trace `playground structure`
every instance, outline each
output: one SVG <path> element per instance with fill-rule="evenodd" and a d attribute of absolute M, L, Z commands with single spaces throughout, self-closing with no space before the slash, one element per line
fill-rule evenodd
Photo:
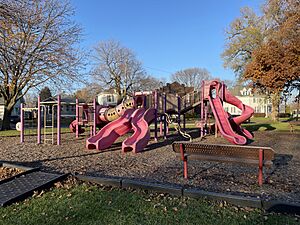
<path fill-rule="evenodd" d="M 111 146 L 117 138 L 127 133 L 131 130 L 133 130 L 133 134 L 122 143 L 122 152 L 132 151 L 135 153 L 142 151 L 149 141 L 151 136 L 149 129 L 149 124 L 154 121 L 154 138 L 157 142 L 158 134 L 158 120 L 160 123 L 160 136 L 163 133 L 164 138 L 166 139 L 168 131 L 168 114 L 166 114 L 167 107 L 167 95 L 161 95 L 156 91 L 149 91 L 147 92 L 136 92 L 133 98 L 126 99 L 120 104 L 113 108 L 107 108 L 103 107 L 96 110 L 96 114 L 95 116 L 98 120 L 97 124 L 102 123 L 108 123 L 96 134 L 94 131 L 91 137 L 86 140 L 86 149 L 92 149 L 103 150 Z M 74 121 L 71 123 L 75 125 L 80 125 L 80 120 Z M 180 100 L 177 103 L 177 108 L 180 108 Z M 87 119 L 87 112 L 83 114 Z M 75 130 L 79 130 L 81 128 L 75 128 Z"/>
<path fill-rule="evenodd" d="M 24 138 L 25 131 L 25 127 L 31 130 L 35 127 L 31 126 L 32 127 L 26 127 L 25 118 L 25 112 L 31 112 L 30 117 L 36 117 L 36 124 L 37 144 L 42 144 L 42 121 L 43 123 L 43 143 L 51 142 L 51 144 L 54 144 L 55 129 L 56 127 L 56 135 L 57 133 L 56 141 L 57 145 L 61 145 L 61 106 L 62 104 L 60 95 L 57 97 L 57 101 L 41 102 L 40 95 L 38 98 L 37 107 L 31 108 L 26 108 L 22 102 L 19 110 L 21 111 L 20 116 L 20 143 L 24 143 L 25 139 Z"/>
<path fill-rule="evenodd" d="M 245 129 L 241 127 L 241 123 L 249 119 L 253 115 L 254 111 L 252 108 L 244 104 L 236 97 L 232 95 L 226 87 L 226 85 L 216 80 L 211 81 L 203 81 L 202 86 L 201 112 L 201 121 L 200 123 L 202 127 L 204 123 L 207 124 L 208 106 L 208 102 L 211 109 L 215 119 L 215 132 L 220 131 L 221 135 L 233 144 L 242 145 L 246 144 L 248 140 L 253 138 L 253 136 L 250 132 Z M 236 117 L 232 117 L 229 113 L 224 110 L 223 105 L 223 101 L 235 106 L 242 111 L 241 115 Z M 203 130 L 203 127 L 200 129 Z"/>
<path fill-rule="evenodd" d="M 136 153 L 142 151 L 150 139 L 149 123 L 154 123 L 154 141 L 158 140 L 159 134 L 166 140 L 169 129 L 169 125 L 173 124 L 176 131 L 185 138 L 191 140 L 191 137 L 185 132 L 186 126 L 186 113 L 193 109 L 200 107 L 200 120 L 197 124 L 200 129 L 200 136 L 202 137 L 209 134 L 209 114 L 211 111 L 215 119 L 215 132 L 220 132 L 223 137 L 233 144 L 242 145 L 246 144 L 248 140 L 253 138 L 252 134 L 248 131 L 240 126 L 242 122 L 249 119 L 253 113 L 253 109 L 245 105 L 237 98 L 230 93 L 224 84 L 216 80 L 211 81 L 203 81 L 201 89 L 188 94 L 182 97 L 159 92 L 158 90 L 142 92 L 136 92 L 133 97 L 128 97 L 116 106 L 102 105 L 97 104 L 96 98 L 92 103 L 79 103 L 78 99 L 72 104 L 76 106 L 76 112 L 75 119 L 70 125 L 70 130 L 76 134 L 76 138 L 85 131 L 84 127 L 90 127 L 90 136 L 86 142 L 86 149 L 93 149 L 102 150 L 111 146 L 117 138 L 133 130 L 133 135 L 122 143 L 122 152 L 132 151 Z M 24 113 L 27 109 L 36 111 L 37 117 L 37 143 L 41 145 L 42 141 L 41 129 L 43 120 L 44 135 L 43 144 L 49 141 L 54 145 L 55 129 L 56 128 L 56 140 L 57 145 L 61 145 L 61 106 L 66 103 L 62 102 L 60 96 L 57 96 L 57 100 L 48 102 L 41 102 L 39 97 L 37 108 L 25 108 L 22 104 L 21 109 L 21 124 L 20 129 L 21 143 L 24 143 Z M 239 108 L 242 112 L 241 116 L 233 117 L 225 111 L 222 105 L 223 101 L 227 102 Z M 180 127 L 183 123 L 183 129 Z"/>

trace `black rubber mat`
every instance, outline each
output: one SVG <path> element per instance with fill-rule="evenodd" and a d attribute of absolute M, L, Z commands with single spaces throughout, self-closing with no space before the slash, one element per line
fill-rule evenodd
<path fill-rule="evenodd" d="M 49 187 L 51 185 L 55 182 L 59 180 L 63 179 L 67 176 L 66 175 L 56 174 L 52 174 L 38 171 L 34 171 L 34 172 L 23 175 L 7 182 L 1 184 L 0 187 L 0 206 L 5 206 L 17 201 L 22 200 L 26 198 L 31 195 L 34 191 Z"/>

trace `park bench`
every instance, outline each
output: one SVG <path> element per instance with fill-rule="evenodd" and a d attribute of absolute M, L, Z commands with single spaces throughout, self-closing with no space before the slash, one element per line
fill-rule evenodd
<path fill-rule="evenodd" d="M 273 149 L 269 147 L 247 146 L 230 145 L 212 144 L 206 144 L 187 142 L 174 142 L 172 145 L 174 152 L 180 157 L 183 162 L 183 166 L 184 178 L 188 179 L 188 164 L 187 166 L 188 159 L 194 160 L 207 161 L 214 161 L 226 163 L 232 163 L 245 164 L 259 167 L 258 168 L 258 184 L 261 186 L 263 182 L 263 166 L 271 167 L 273 163 L 272 160 L 274 160 L 274 153 Z"/>

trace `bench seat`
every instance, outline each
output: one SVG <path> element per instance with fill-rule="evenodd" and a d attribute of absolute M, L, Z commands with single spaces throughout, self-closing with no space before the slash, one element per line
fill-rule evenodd
<path fill-rule="evenodd" d="M 271 147 L 249 146 L 230 145 L 212 144 L 207 144 L 188 142 L 174 142 L 172 145 L 174 152 L 180 157 L 184 164 L 184 177 L 188 179 L 187 167 L 187 163 L 188 159 L 194 160 L 207 161 L 213 161 L 227 163 L 237 163 L 242 165 L 245 164 L 253 166 L 257 166 L 259 171 L 258 174 L 258 182 L 261 187 L 263 179 L 263 168 L 264 166 L 268 167 L 272 166 L 274 158 L 274 151 Z"/>

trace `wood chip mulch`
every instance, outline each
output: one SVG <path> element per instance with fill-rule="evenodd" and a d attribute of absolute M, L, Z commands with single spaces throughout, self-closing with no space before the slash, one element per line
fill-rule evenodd
<path fill-rule="evenodd" d="M 174 141 L 185 140 L 177 135 L 170 135 L 165 141 L 161 138 L 158 143 L 150 142 L 144 152 L 137 154 L 127 153 L 125 154 L 121 153 L 121 145 L 124 137 L 120 138 L 111 148 L 103 152 L 85 150 L 85 137 L 76 140 L 74 134 L 66 134 L 62 135 L 62 146 L 57 146 L 48 144 L 36 145 L 36 137 L 26 137 L 26 144 L 20 144 L 18 137 L 0 137 L 0 160 L 7 161 L 11 163 L 19 163 L 25 166 L 34 167 L 41 167 L 42 170 L 50 172 L 76 173 L 85 175 L 130 178 L 145 181 L 171 184 L 225 193 L 234 193 L 249 196 L 259 196 L 265 199 L 278 199 L 300 203 L 300 133 L 283 133 L 271 131 L 256 131 L 254 141 L 251 145 L 264 146 L 272 147 L 276 153 L 275 165 L 270 169 L 265 169 L 265 183 L 261 188 L 257 184 L 257 168 L 253 167 L 210 162 L 191 161 L 188 166 L 189 170 L 190 180 L 183 179 L 182 162 L 177 158 L 172 150 L 171 143 Z M 221 137 L 208 136 L 200 141 L 204 143 L 210 143 L 229 144 L 225 139 Z M 198 130 L 191 130 L 190 133 L 195 137 L 199 136 Z M 201 139 L 196 137 L 193 141 L 197 142 Z"/>

